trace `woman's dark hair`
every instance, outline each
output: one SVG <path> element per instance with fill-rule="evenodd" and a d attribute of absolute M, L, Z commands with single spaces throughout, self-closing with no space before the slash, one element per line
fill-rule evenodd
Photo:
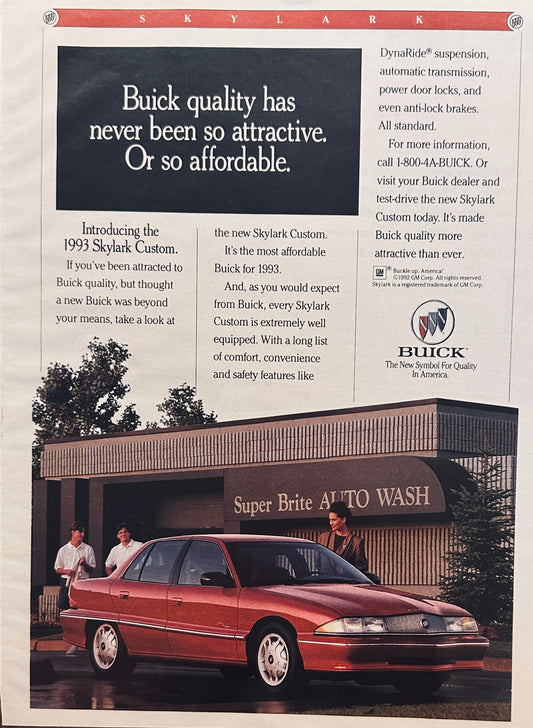
<path fill-rule="evenodd" d="M 335 513 L 338 517 L 342 518 L 346 518 L 346 524 L 351 520 L 352 515 L 350 510 L 344 501 L 335 501 L 330 505 L 329 512 Z"/>

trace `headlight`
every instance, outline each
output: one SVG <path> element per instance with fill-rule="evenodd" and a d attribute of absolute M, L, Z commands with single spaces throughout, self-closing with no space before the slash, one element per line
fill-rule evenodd
<path fill-rule="evenodd" d="M 478 626 L 476 620 L 470 616 L 462 616 L 458 617 L 444 617 L 443 619 L 447 632 L 469 632 L 478 633 Z"/>
<path fill-rule="evenodd" d="M 329 622 L 319 627 L 315 630 L 315 634 L 351 634 L 374 633 L 382 633 L 387 632 L 387 628 L 384 617 L 346 617 Z"/>

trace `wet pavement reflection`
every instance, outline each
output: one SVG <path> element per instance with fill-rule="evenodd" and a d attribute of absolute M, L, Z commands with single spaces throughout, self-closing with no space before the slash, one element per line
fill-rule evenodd
<path fill-rule="evenodd" d="M 86 652 L 80 652 L 76 657 L 70 658 L 61 653 L 32 654 L 31 708 L 55 709 L 211 711 L 218 712 L 285 713 L 300 713 L 349 712 L 350 708 L 357 708 L 360 715 L 361 706 L 392 705 L 400 706 L 406 702 L 391 686 L 364 688 L 351 681 L 337 682 L 313 680 L 301 696 L 282 701 L 263 698 L 256 680 L 251 679 L 239 682 L 226 679 L 218 670 L 180 667 L 170 664 L 139 662 L 133 674 L 126 680 L 102 680 L 94 675 Z M 435 705 L 458 702 L 510 702 L 511 680 L 509 673 L 482 672 L 454 676 L 428 701 Z"/>

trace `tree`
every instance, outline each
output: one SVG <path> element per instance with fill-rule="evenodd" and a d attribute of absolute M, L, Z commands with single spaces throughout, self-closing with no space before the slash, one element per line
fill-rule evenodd
<path fill-rule="evenodd" d="M 440 580 L 441 598 L 459 605 L 471 612 L 482 626 L 495 626 L 501 629 L 510 629 L 512 621 L 513 571 L 513 517 L 508 504 L 514 491 L 499 487 L 501 464 L 483 453 L 480 460 L 479 472 L 471 473 L 477 487 L 470 489 L 463 487 L 457 494 L 457 501 L 451 506 L 457 541 L 446 557 L 449 573 Z"/>
<path fill-rule="evenodd" d="M 36 390 L 36 397 L 32 405 L 33 420 L 37 427 L 35 435 L 33 459 L 34 467 L 34 477 L 39 477 L 40 457 L 45 440 L 58 437 L 78 436 L 136 430 L 140 425 L 140 419 L 131 403 L 127 405 L 118 419 L 114 419 L 123 406 L 122 400 L 131 388 L 123 380 L 128 369 L 125 363 L 130 356 L 128 348 L 110 339 L 106 344 L 95 338 L 88 345 L 88 353 L 83 355 L 81 367 L 75 371 L 71 366 L 57 363 L 50 365 L 40 387 Z"/>
<path fill-rule="evenodd" d="M 194 399 L 196 392 L 195 388 L 183 383 L 181 386 L 169 389 L 169 395 L 162 403 L 157 406 L 158 411 L 162 413 L 161 421 L 164 426 L 169 426 L 199 424 L 216 422 L 216 416 L 213 411 L 209 414 L 205 413 L 202 399 Z"/>

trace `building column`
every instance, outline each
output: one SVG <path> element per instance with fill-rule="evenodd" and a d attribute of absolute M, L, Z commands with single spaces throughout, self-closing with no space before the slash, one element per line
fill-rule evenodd
<path fill-rule="evenodd" d="M 32 485 L 32 553 L 31 576 L 31 584 L 40 586 L 47 583 L 47 550 L 48 526 L 47 482 L 44 480 L 35 480 Z"/>
<path fill-rule="evenodd" d="M 75 513 L 76 499 L 76 478 L 61 478 L 60 510 L 60 543 L 63 544 L 70 540 L 70 526 L 76 519 Z"/>
<path fill-rule="evenodd" d="M 95 576 L 100 576 L 105 574 L 104 563 L 106 557 L 103 553 L 104 488 L 104 484 L 102 479 L 90 478 L 89 483 L 90 502 L 89 511 L 89 525 L 90 544 L 94 549 L 96 560 L 96 567 Z"/>

